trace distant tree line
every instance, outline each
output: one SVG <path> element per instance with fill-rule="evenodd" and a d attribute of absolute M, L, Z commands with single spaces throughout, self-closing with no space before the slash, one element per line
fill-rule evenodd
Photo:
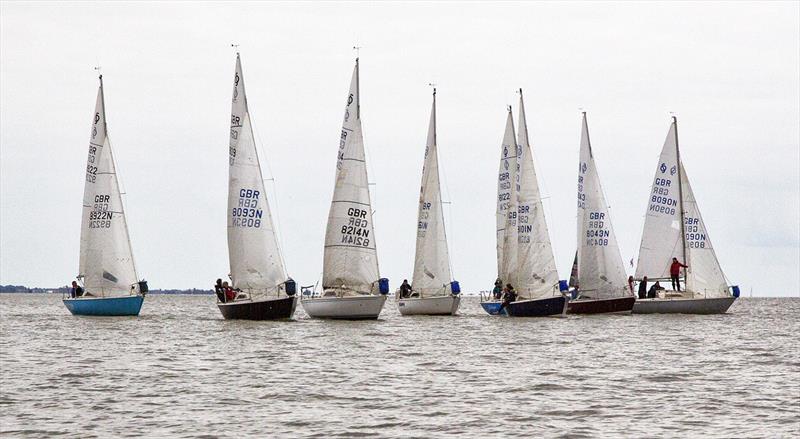
<path fill-rule="evenodd" d="M 65 286 L 52 288 L 41 288 L 37 287 L 31 288 L 21 285 L 0 285 L 0 293 L 48 293 L 65 294 L 69 292 L 70 288 L 69 286 Z M 186 290 L 176 289 L 160 289 L 150 290 L 148 294 L 178 294 L 201 295 L 208 295 L 213 294 L 213 290 L 191 288 Z"/>

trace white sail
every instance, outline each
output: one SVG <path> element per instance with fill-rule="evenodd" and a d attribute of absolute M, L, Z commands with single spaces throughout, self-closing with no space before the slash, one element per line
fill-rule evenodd
<path fill-rule="evenodd" d="M 340 294 L 370 294 L 377 291 L 377 283 L 379 274 L 374 231 L 360 116 L 359 87 L 359 66 L 356 60 L 347 101 L 339 146 L 335 186 L 326 231 L 323 266 L 323 290 L 336 290 Z"/>
<path fill-rule="evenodd" d="M 248 107 L 240 58 L 237 53 L 233 90 L 229 150 L 229 169 L 227 217 L 227 231 L 230 271 L 233 287 L 255 294 L 277 291 L 278 286 L 286 280 L 286 274 L 282 261 L 267 199 Z"/>
<path fill-rule="evenodd" d="M 701 296 L 712 297 L 728 295 L 727 283 L 720 267 L 712 246 L 684 168 L 679 162 L 677 131 L 677 122 L 673 120 L 664 143 L 657 165 L 649 198 L 635 276 L 640 279 L 645 276 L 652 280 L 669 279 L 672 257 L 689 266 L 687 273 L 687 290 L 694 292 Z M 684 212 L 683 228 L 685 235 L 685 240 L 682 234 L 681 208 Z"/>
<path fill-rule="evenodd" d="M 516 289 L 521 296 L 534 298 L 551 295 L 558 282 L 558 276 L 552 247 L 546 222 L 529 140 L 523 98 L 520 90 L 518 142 L 520 154 L 518 160 L 520 164 L 519 188 L 517 214 L 518 254 L 518 271 Z"/>
<path fill-rule="evenodd" d="M 517 201 L 519 189 L 519 178 L 518 146 L 516 143 L 512 113 L 509 106 L 501 151 L 501 156 L 498 177 L 498 194 L 496 215 L 497 219 L 497 249 L 498 277 L 505 283 L 517 284 L 517 257 L 518 253 L 516 217 L 517 211 Z"/>
<path fill-rule="evenodd" d="M 438 163 L 438 150 L 436 138 L 436 91 L 434 90 L 432 107 L 424 160 L 418 210 L 417 235 L 414 269 L 412 283 L 413 288 L 423 296 L 449 295 L 447 287 L 451 280 L 450 263 L 443 214 Z"/>
<path fill-rule="evenodd" d="M 686 289 L 700 297 L 722 297 L 729 296 L 728 285 L 712 245 L 695 197 L 682 163 L 680 164 L 683 195 L 684 216 L 685 220 L 684 227 L 686 242 L 686 255 L 687 274 Z"/>
<path fill-rule="evenodd" d="M 578 282 L 582 297 L 601 299 L 630 294 L 623 262 L 612 225 L 608 207 L 603 193 L 590 142 L 586 114 L 583 112 L 578 181 L 577 214 Z"/>
<path fill-rule="evenodd" d="M 79 278 L 83 279 L 84 287 L 87 292 L 97 296 L 115 296 L 131 294 L 132 287 L 138 280 L 134 263 L 122 200 L 118 182 L 113 154 L 107 130 L 102 79 L 101 75 L 92 127 L 86 171 L 81 229 L 79 268 Z"/>

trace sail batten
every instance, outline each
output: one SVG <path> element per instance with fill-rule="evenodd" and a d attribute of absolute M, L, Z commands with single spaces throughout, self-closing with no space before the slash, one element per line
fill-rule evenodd
<path fill-rule="evenodd" d="M 418 209 L 417 234 L 414 269 L 412 281 L 413 288 L 423 296 L 437 296 L 449 294 L 447 287 L 451 280 L 451 271 L 443 213 L 438 158 L 438 146 L 436 140 L 436 93 L 434 89 L 433 101 L 425 152 Z"/>
<path fill-rule="evenodd" d="M 376 291 L 375 286 L 379 278 L 379 273 L 370 195 L 360 116 L 359 75 L 359 64 L 357 59 L 354 69 L 346 104 L 337 157 L 337 166 L 334 190 L 326 230 L 323 267 L 323 289 L 335 291 L 342 294 L 371 294 Z"/>
<path fill-rule="evenodd" d="M 232 100 L 229 151 L 229 170 L 227 216 L 227 230 L 230 273 L 234 288 L 240 289 L 254 295 L 272 292 L 277 293 L 279 286 L 287 277 L 282 260 L 264 184 L 246 94 L 240 57 L 237 53 Z"/>
<path fill-rule="evenodd" d="M 103 84 L 101 75 L 92 124 L 86 170 L 81 227 L 79 266 L 79 278 L 83 279 L 84 288 L 87 292 L 97 296 L 118 296 L 131 294 L 134 285 L 138 280 L 132 253 L 127 224 L 113 153 L 107 129 Z"/>
<path fill-rule="evenodd" d="M 586 116 L 583 112 L 578 177 L 577 216 L 577 241 L 578 283 L 581 296 L 587 298 L 602 299 L 631 294 L 626 286 L 626 273 L 611 221 L 610 212 L 602 188 L 591 146 Z"/>

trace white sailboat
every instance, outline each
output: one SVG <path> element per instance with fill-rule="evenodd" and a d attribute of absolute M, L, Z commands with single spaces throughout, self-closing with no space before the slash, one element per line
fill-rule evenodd
<path fill-rule="evenodd" d="M 433 100 L 423 168 L 418 210 L 417 235 L 414 268 L 412 282 L 413 291 L 410 297 L 398 297 L 398 307 L 401 315 L 452 315 L 457 312 L 460 302 L 460 288 L 458 282 L 452 280 L 451 270 L 443 214 L 438 164 L 438 151 L 436 133 L 436 91 L 434 87 Z"/>
<path fill-rule="evenodd" d="M 681 271 L 680 280 L 685 282 L 684 291 L 668 290 L 660 291 L 656 298 L 638 299 L 633 309 L 633 313 L 666 313 L 711 314 L 725 313 L 739 295 L 738 286 L 729 287 L 712 245 L 695 197 L 680 157 L 677 127 L 677 120 L 674 116 L 659 158 L 649 199 L 635 277 L 641 281 L 646 276 L 648 281 L 670 281 L 670 266 L 674 258 L 688 267 Z"/>
<path fill-rule="evenodd" d="M 586 113 L 583 111 L 578 180 L 577 209 L 577 247 L 578 297 L 570 302 L 568 312 L 579 314 L 616 313 L 630 313 L 634 304 L 635 299 L 627 285 L 626 273 L 611 220 L 610 214 L 601 185 L 590 141 Z"/>
<path fill-rule="evenodd" d="M 306 313 L 311 317 L 349 319 L 377 319 L 382 309 L 389 291 L 388 280 L 380 277 L 377 256 L 373 221 L 360 116 L 359 71 L 359 61 L 356 59 L 346 106 L 339 146 L 335 186 L 326 231 L 323 266 L 322 293 L 303 297 L 301 302 Z"/>
<path fill-rule="evenodd" d="M 233 88 L 229 148 L 229 167 L 227 217 L 227 233 L 231 280 L 235 295 L 230 301 L 224 294 L 218 294 L 218 307 L 225 319 L 240 319 L 259 320 L 291 318 L 296 307 L 295 282 L 287 276 L 282 259 L 263 180 L 245 89 L 243 72 L 239 52 L 237 54 Z"/>
<path fill-rule="evenodd" d="M 509 106 L 498 177 L 497 238 L 498 279 L 504 284 L 511 284 L 517 292 L 518 298 L 504 307 L 495 300 L 485 300 L 480 304 L 490 315 L 504 312 L 512 316 L 544 316 L 562 314 L 566 311 L 567 299 L 559 292 L 559 281 L 536 174 L 529 140 L 522 93 L 520 88 L 520 129 L 518 139 L 515 134 L 512 113 Z"/>
<path fill-rule="evenodd" d="M 83 283 L 83 294 L 78 297 L 65 298 L 63 302 L 73 315 L 135 316 L 139 314 L 147 288 L 147 282 L 138 280 L 116 169 L 114 157 L 107 128 L 102 75 L 99 75 L 100 82 L 93 119 L 86 170 L 81 227 L 79 269 L 78 281 Z"/>

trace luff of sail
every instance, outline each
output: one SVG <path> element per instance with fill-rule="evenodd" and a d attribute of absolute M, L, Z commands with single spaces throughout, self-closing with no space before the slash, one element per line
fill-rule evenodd
<path fill-rule="evenodd" d="M 97 296 L 117 296 L 131 294 L 133 285 L 138 281 L 132 253 L 126 219 L 117 176 L 113 153 L 107 130 L 102 77 L 101 75 L 92 125 L 86 171 L 81 228 L 79 268 L 79 278 L 83 279 L 84 287 L 87 292 Z"/>
<path fill-rule="evenodd" d="M 248 106 L 240 57 L 237 52 L 232 99 L 229 151 L 229 166 L 227 224 L 227 231 L 230 273 L 234 288 L 249 292 L 253 295 L 276 291 L 286 278 L 265 189 Z"/>
<path fill-rule="evenodd" d="M 516 225 L 517 203 L 519 188 L 519 178 L 518 146 L 516 142 L 512 112 L 509 106 L 501 151 L 501 156 L 498 177 L 498 194 L 496 215 L 497 219 L 497 243 L 498 277 L 505 283 L 517 284 L 517 229 Z"/>
<path fill-rule="evenodd" d="M 669 269 L 673 257 L 688 265 L 686 280 L 686 289 L 702 297 L 723 297 L 728 295 L 727 283 L 714 251 L 685 170 L 679 158 L 677 131 L 677 120 L 673 118 L 658 161 L 649 197 L 647 210 L 637 264 L 636 277 L 640 279 L 645 276 L 652 280 L 659 279 L 669 279 Z"/>
<path fill-rule="evenodd" d="M 443 214 L 438 163 L 438 150 L 436 138 L 436 92 L 434 88 L 432 106 L 424 160 L 418 210 L 417 235 L 414 270 L 412 282 L 413 288 L 423 296 L 436 296 L 449 294 L 446 287 L 451 282 L 451 272 Z"/>
<path fill-rule="evenodd" d="M 371 205 L 360 117 L 359 86 L 359 66 L 357 58 L 348 94 L 338 152 L 335 185 L 326 231 L 323 267 L 323 290 L 332 291 L 339 295 L 352 294 L 370 294 L 375 292 L 379 274 Z"/>
<path fill-rule="evenodd" d="M 603 193 L 590 142 L 586 114 L 583 112 L 578 181 L 577 218 L 578 282 L 582 297 L 601 299 L 630 294 L 626 286 L 626 273 L 612 225 L 608 207 Z"/>
<path fill-rule="evenodd" d="M 558 276 L 552 247 L 546 222 L 528 135 L 522 90 L 520 90 L 518 135 L 519 155 L 518 160 L 520 164 L 517 215 L 518 255 L 518 272 L 516 290 L 521 296 L 535 298 L 551 295 L 558 282 Z"/>

